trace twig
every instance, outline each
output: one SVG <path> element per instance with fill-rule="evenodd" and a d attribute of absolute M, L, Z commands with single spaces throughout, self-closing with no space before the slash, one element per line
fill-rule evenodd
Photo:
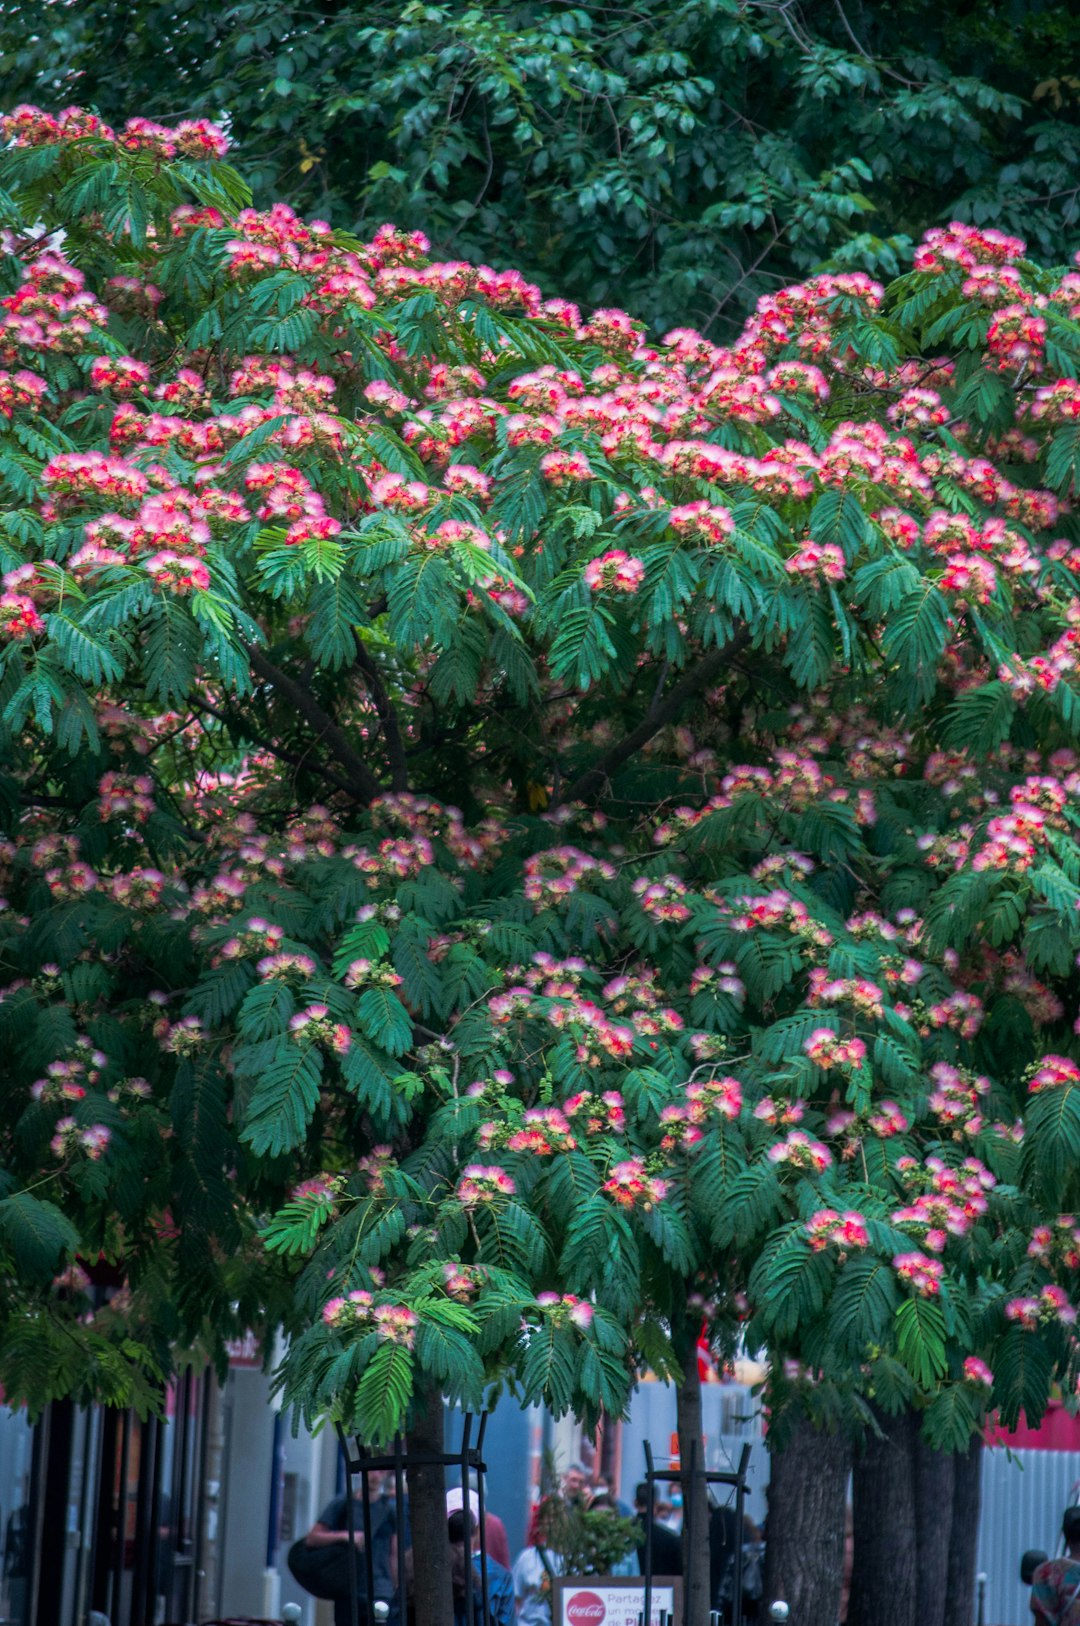
<path fill-rule="evenodd" d="M 253 670 L 299 713 L 315 730 L 317 738 L 325 742 L 331 754 L 346 773 L 348 781 L 347 789 L 359 800 L 368 803 L 380 795 L 382 786 L 343 730 L 323 708 L 309 690 L 275 665 L 257 648 L 248 645 L 248 652 Z"/>
<path fill-rule="evenodd" d="M 577 777 L 567 788 L 562 798 L 563 803 L 590 799 L 602 793 L 612 774 L 664 727 L 677 717 L 686 703 L 717 676 L 751 640 L 750 630 L 744 627 L 723 646 L 712 651 L 680 678 L 662 699 L 655 696 L 641 722 L 599 758 L 595 764 Z"/>
<path fill-rule="evenodd" d="M 242 713 L 223 709 L 200 699 L 192 699 L 191 703 L 199 711 L 212 716 L 250 741 L 252 745 L 291 766 L 312 771 L 336 789 L 355 797 L 355 793 L 349 782 L 317 759 L 292 751 L 269 738 L 254 728 Z"/>
<path fill-rule="evenodd" d="M 404 742 L 398 718 L 375 661 L 361 641 L 357 640 L 355 664 L 363 674 L 374 706 L 382 727 L 383 739 L 389 763 L 392 791 L 399 792 L 408 791 L 408 767 Z"/>

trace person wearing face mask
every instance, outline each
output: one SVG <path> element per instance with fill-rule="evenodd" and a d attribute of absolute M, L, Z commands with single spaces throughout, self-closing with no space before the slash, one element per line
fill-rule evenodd
<path fill-rule="evenodd" d="M 676 1534 L 681 1533 L 683 1513 L 683 1500 L 681 1491 L 677 1486 L 673 1491 L 669 1501 L 657 1503 L 657 1521 Z"/>

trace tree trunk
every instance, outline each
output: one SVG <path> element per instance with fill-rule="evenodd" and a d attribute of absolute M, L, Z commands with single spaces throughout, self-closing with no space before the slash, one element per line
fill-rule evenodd
<path fill-rule="evenodd" d="M 882 1436 L 870 1435 L 853 1463 L 854 1562 L 846 1626 L 923 1626 L 916 1613 L 917 1565 L 915 1502 L 914 1447 L 917 1418 L 908 1411 L 897 1418 L 876 1414 Z"/>
<path fill-rule="evenodd" d="M 916 1618 L 920 1626 L 944 1626 L 951 1534 L 953 1521 L 955 1457 L 950 1453 L 934 1451 L 917 1433 L 913 1441 L 913 1459 L 917 1561 L 916 1580 Z"/>
<path fill-rule="evenodd" d="M 703 1434 L 703 1418 L 695 1332 L 685 1325 L 676 1341 L 676 1353 L 684 1375 L 676 1391 L 676 1409 L 683 1496 L 683 1567 L 686 1626 L 708 1626 L 711 1599 L 710 1590 L 709 1509 Z"/>
<path fill-rule="evenodd" d="M 804 1416 L 792 1424 L 785 1445 L 771 1454 L 764 1587 L 765 1604 L 781 1599 L 789 1603 L 792 1626 L 837 1626 L 843 1577 L 848 1474 L 851 1466 L 851 1448 L 845 1437 L 816 1430 Z"/>
<path fill-rule="evenodd" d="M 419 1398 L 417 1414 L 407 1437 L 409 1505 L 413 1560 L 412 1569 L 413 1618 L 416 1626 L 454 1626 L 444 1469 L 442 1465 L 414 1463 L 413 1454 L 439 1455 L 444 1450 L 444 1417 L 441 1393 L 436 1387 Z"/>
<path fill-rule="evenodd" d="M 952 1513 L 943 1626 L 970 1626 L 975 1617 L 975 1571 L 981 1499 L 982 1437 L 977 1435 L 972 1440 L 967 1452 L 954 1456 Z"/>

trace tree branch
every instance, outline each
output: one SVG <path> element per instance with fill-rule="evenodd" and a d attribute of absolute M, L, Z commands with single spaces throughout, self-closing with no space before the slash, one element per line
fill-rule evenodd
<path fill-rule="evenodd" d="M 394 792 L 408 791 L 408 768 L 404 742 L 398 718 L 375 661 L 363 643 L 357 638 L 356 665 L 364 676 L 372 702 L 381 722 L 383 738 L 388 757 L 391 777 L 391 787 Z"/>
<path fill-rule="evenodd" d="M 242 712 L 219 707 L 200 699 L 192 699 L 191 704 L 201 713 L 214 717 L 258 749 L 288 765 L 313 773 L 335 789 L 355 798 L 355 792 L 348 781 L 315 756 L 299 753 L 286 748 L 253 727 L 250 721 Z"/>
<path fill-rule="evenodd" d="M 612 774 L 664 727 L 675 720 L 686 703 L 717 677 L 732 660 L 751 641 L 750 629 L 742 628 L 723 646 L 713 650 L 682 676 L 662 698 L 655 696 L 641 722 L 566 787 L 561 803 L 588 800 L 602 793 Z"/>
<path fill-rule="evenodd" d="M 275 665 L 258 648 L 247 646 L 253 670 L 296 710 L 315 731 L 316 738 L 323 741 L 338 764 L 346 773 L 349 792 L 362 802 L 368 803 L 380 795 L 383 787 L 343 730 L 322 707 L 310 691 Z"/>

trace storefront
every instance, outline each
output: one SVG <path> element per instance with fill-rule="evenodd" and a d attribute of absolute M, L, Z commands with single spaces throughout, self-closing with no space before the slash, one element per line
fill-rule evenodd
<path fill-rule="evenodd" d="M 0 1407 L 0 1623 L 21 1626 L 148 1626 L 195 1620 L 203 1611 L 206 1475 L 210 1418 L 217 1398 L 211 1375 L 187 1373 L 168 1388 L 163 1416 L 143 1419 L 132 1413 L 56 1402 L 32 1425 L 23 1412 Z"/>

